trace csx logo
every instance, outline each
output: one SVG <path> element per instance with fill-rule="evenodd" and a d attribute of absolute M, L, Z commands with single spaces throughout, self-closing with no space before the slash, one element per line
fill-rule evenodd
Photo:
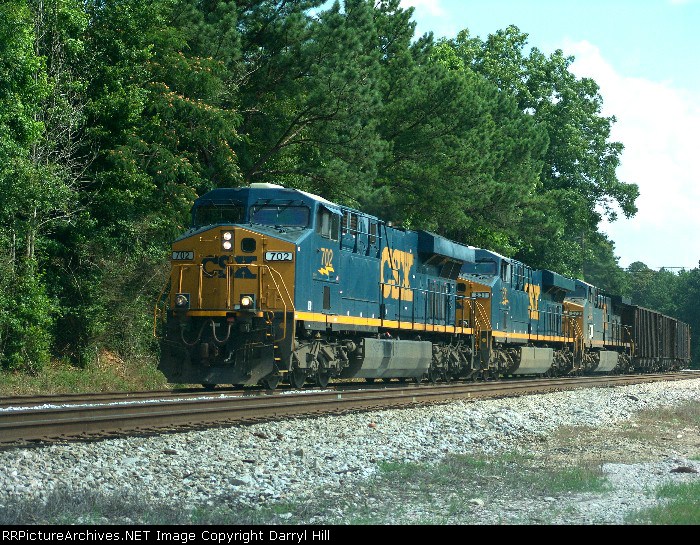
<path fill-rule="evenodd" d="M 397 250 L 391 250 L 387 247 L 383 248 L 381 262 L 381 279 L 383 294 L 383 298 L 399 299 L 399 295 L 402 301 L 413 301 L 413 293 L 410 287 L 410 271 L 414 261 L 414 255 L 410 253 Z"/>
<path fill-rule="evenodd" d="M 203 271 L 203 275 L 209 278 L 226 278 L 226 270 L 230 259 L 232 256 L 236 264 L 249 264 L 257 260 L 257 256 L 234 256 L 225 255 L 221 256 L 208 256 L 203 258 L 201 263 Z M 252 273 L 248 267 L 233 267 L 233 278 L 246 278 L 251 279 L 258 278 L 256 274 Z"/>
<path fill-rule="evenodd" d="M 539 320 L 539 298 L 541 291 L 541 286 L 534 284 L 525 284 L 525 290 L 528 294 L 529 298 L 529 306 L 531 319 L 535 320 Z"/>

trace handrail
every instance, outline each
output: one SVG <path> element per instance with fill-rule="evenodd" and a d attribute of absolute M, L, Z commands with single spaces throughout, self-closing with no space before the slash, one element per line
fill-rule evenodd
<path fill-rule="evenodd" d="M 267 270 L 270 274 L 270 278 L 273 282 L 275 291 L 279 294 L 283 305 L 283 310 L 285 317 L 283 321 L 283 328 L 282 337 L 273 340 L 273 342 L 281 342 L 287 337 L 287 323 L 286 316 L 288 312 L 288 306 L 284 296 L 285 294 L 293 313 L 296 311 L 293 300 L 280 272 L 265 264 L 245 263 L 247 264 L 229 263 L 226 266 L 227 292 L 227 309 L 232 309 L 230 297 L 231 291 L 231 279 L 234 277 L 230 273 L 229 269 L 240 267 L 255 268 L 261 270 Z M 260 299 L 262 299 L 263 288 L 262 283 L 262 274 L 258 274 L 258 292 L 260 295 Z M 275 311 L 268 304 L 266 308 L 262 308 L 262 301 L 257 301 L 261 305 L 259 310 L 263 312 Z M 280 284 L 284 287 L 284 294 L 280 288 Z M 279 284 L 275 276 L 276 274 L 279 279 Z"/>
<path fill-rule="evenodd" d="M 481 316 L 480 316 L 483 321 L 484 325 L 486 329 L 492 330 L 493 328 L 485 309 L 479 304 L 481 302 L 477 299 L 475 299 L 475 305 L 476 309 L 480 312 Z"/>
<path fill-rule="evenodd" d="M 157 328 L 159 309 L 160 302 L 164 302 L 164 295 L 166 291 L 171 284 L 171 277 L 168 277 L 168 280 L 164 284 L 156 300 L 154 307 L 154 317 L 153 334 L 154 338 L 157 338 Z"/>
<path fill-rule="evenodd" d="M 580 364 L 582 368 L 584 365 L 583 361 L 583 357 L 585 352 L 585 343 L 584 332 L 579 326 L 578 320 L 569 318 L 572 323 L 573 321 L 574 329 L 574 345 L 575 349 L 580 351 L 581 360 Z M 576 351 L 573 356 L 576 357 Z M 574 364 L 576 363 L 574 359 Z"/>
<path fill-rule="evenodd" d="M 183 273 L 185 268 L 193 267 L 197 267 L 199 270 L 197 292 L 198 305 L 201 309 L 202 303 L 202 295 L 203 273 L 203 264 L 185 263 L 178 263 L 177 265 L 173 265 L 173 267 L 178 267 L 178 293 L 182 292 L 183 277 Z"/>
<path fill-rule="evenodd" d="M 233 309 L 231 298 L 233 290 L 233 278 L 232 269 L 241 267 L 254 268 L 267 271 L 276 291 L 279 295 L 282 302 L 285 315 L 282 337 L 272 342 L 279 342 L 285 339 L 287 335 L 287 324 L 286 315 L 290 306 L 294 313 L 295 308 L 293 299 L 281 273 L 275 269 L 266 264 L 244 263 L 227 263 L 225 269 L 226 295 L 226 310 Z M 177 267 L 178 285 L 178 292 L 182 292 L 184 272 L 186 268 L 198 267 L 197 288 L 196 287 L 198 308 L 202 309 L 203 295 L 203 268 L 202 264 L 186 263 L 173 264 L 173 268 Z M 262 274 L 258 274 L 258 291 L 261 300 L 263 295 Z M 154 313 L 154 336 L 156 331 L 157 317 L 157 304 Z M 267 306 L 268 307 L 259 309 L 264 312 L 276 310 Z M 160 296 L 165 290 L 165 285 Z M 259 300 L 257 304 L 263 304 Z"/>

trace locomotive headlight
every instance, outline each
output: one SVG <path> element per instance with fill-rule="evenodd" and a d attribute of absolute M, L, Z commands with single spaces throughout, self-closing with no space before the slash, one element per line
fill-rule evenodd
<path fill-rule="evenodd" d="M 241 308 L 250 308 L 253 306 L 254 302 L 254 298 L 248 295 L 245 295 L 241 297 L 240 304 Z"/>
<path fill-rule="evenodd" d="M 175 306 L 180 309 L 189 307 L 189 296 L 188 294 L 178 293 L 175 297 Z"/>
<path fill-rule="evenodd" d="M 221 233 L 222 239 L 222 246 L 224 250 L 230 251 L 232 248 L 233 244 L 232 239 L 233 241 L 233 233 L 228 231 L 226 231 Z"/>

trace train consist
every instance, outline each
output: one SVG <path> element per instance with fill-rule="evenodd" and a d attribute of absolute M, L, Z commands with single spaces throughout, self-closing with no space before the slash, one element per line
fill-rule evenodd
<path fill-rule="evenodd" d="M 302 191 L 269 184 L 253 184 L 244 188 L 212 190 L 195 201 L 192 211 L 192 227 L 172 244 L 172 265 L 159 367 L 171 383 L 186 383 L 276 386 L 282 380 L 298 388 L 309 382 L 324 387 L 331 378 L 348 378 L 446 381 L 516 375 L 560 375 L 675 370 L 691 362 L 689 325 L 607 293 L 587 283 L 546 270 L 538 270 L 488 250 L 466 246 L 431 233 L 401 229 L 379 219 Z"/>

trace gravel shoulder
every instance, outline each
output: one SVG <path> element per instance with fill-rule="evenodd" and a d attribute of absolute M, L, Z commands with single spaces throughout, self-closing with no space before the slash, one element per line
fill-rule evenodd
<path fill-rule="evenodd" d="M 1 524 L 39 522 L 153 523 L 152 515 L 144 518 L 127 502 L 136 501 L 174 514 L 155 522 L 192 522 L 188 514 L 204 510 L 229 512 L 231 523 L 342 524 L 622 524 L 630 512 L 657 504 L 655 487 L 667 482 L 697 482 L 700 478 L 700 422 L 669 418 L 656 422 L 653 411 L 700 405 L 700 380 L 571 391 L 506 399 L 464 402 L 418 408 L 323 417 L 147 437 L 135 437 L 0 451 L 0 520 Z M 57 498 L 95 495 L 125 504 L 96 518 L 71 514 L 63 519 L 60 512 L 35 510 L 34 518 L 22 519 L 16 506 L 49 504 Z M 564 472 L 572 468 L 591 468 L 605 485 L 598 489 L 552 493 L 543 483 L 553 469 Z"/>

